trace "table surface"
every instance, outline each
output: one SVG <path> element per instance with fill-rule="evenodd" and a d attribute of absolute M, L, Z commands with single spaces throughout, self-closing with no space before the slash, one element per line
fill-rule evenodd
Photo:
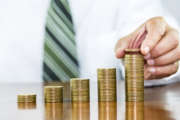
<path fill-rule="evenodd" d="M 145 88 L 145 101 L 137 103 L 126 103 L 124 99 L 124 82 L 118 82 L 117 86 L 117 102 L 97 102 L 97 83 L 91 83 L 91 102 L 87 103 L 88 102 L 80 103 L 72 103 L 67 99 L 69 99 L 67 94 L 68 90 L 65 91 L 66 97 L 64 103 L 44 104 L 43 97 L 43 83 L 30 83 L 26 84 L 22 83 L 0 83 L 0 97 L 1 95 L 0 104 L 0 114 L 1 112 L 0 119 L 3 120 L 180 120 L 180 83 L 177 83 L 165 86 L 150 88 Z M 21 94 L 24 93 L 37 93 L 37 104 L 17 104 L 17 94 Z"/>

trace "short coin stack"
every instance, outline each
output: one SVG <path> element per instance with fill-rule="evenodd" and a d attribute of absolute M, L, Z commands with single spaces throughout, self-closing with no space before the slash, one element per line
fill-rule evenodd
<path fill-rule="evenodd" d="M 116 68 L 99 68 L 97 71 L 98 77 L 97 75 L 98 79 L 97 77 L 98 81 L 98 101 L 102 102 L 105 101 L 103 102 L 110 101 L 116 101 Z"/>
<path fill-rule="evenodd" d="M 21 94 L 17 96 L 17 102 L 20 103 L 36 103 L 36 94 Z"/>
<path fill-rule="evenodd" d="M 126 49 L 125 52 L 125 80 L 126 96 L 126 101 L 144 101 L 144 58 L 141 54 L 139 49 Z"/>
<path fill-rule="evenodd" d="M 44 98 L 46 103 L 54 103 L 63 102 L 63 86 L 45 86 L 44 89 Z"/>
<path fill-rule="evenodd" d="M 71 94 L 71 98 L 72 102 L 88 102 L 90 98 L 89 87 L 89 79 L 77 78 L 73 78 L 70 80 Z"/>

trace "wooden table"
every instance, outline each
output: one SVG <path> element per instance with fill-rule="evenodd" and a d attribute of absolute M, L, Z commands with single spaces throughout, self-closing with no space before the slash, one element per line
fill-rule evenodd
<path fill-rule="evenodd" d="M 160 87 L 148 88 L 145 89 L 145 102 L 137 103 L 124 103 L 124 82 L 118 82 L 117 93 L 117 102 L 97 102 L 97 84 L 92 82 L 91 83 L 91 102 L 87 103 L 72 103 L 67 99 L 69 99 L 68 90 L 68 86 L 65 93 L 66 97 L 64 103 L 44 104 L 43 99 L 43 83 L 31 83 L 27 84 L 21 83 L 0 83 L 0 120 L 144 120 L 180 120 L 180 83 L 173 84 L 165 86 Z M 16 95 L 20 93 L 37 93 L 37 104 L 17 104 Z"/>

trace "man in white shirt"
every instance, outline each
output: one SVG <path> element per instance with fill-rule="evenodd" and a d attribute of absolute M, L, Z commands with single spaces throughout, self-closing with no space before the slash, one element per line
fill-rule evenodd
<path fill-rule="evenodd" d="M 153 17 L 160 16 L 164 17 L 164 20 L 174 29 L 179 30 L 176 20 L 163 8 L 160 0 L 125 0 L 127 1 L 119 0 L 79 0 L 77 1 L 73 0 L 69 0 L 74 22 L 76 34 L 76 41 L 78 49 L 81 77 L 89 77 L 92 81 L 96 81 L 96 69 L 99 67 L 115 67 L 120 68 L 123 74 L 123 68 L 119 61 L 116 57 L 114 50 L 117 42 L 124 40 L 120 38 L 122 38 L 127 35 L 131 33 L 135 30 L 141 25 Z M 2 41 L 0 49 L 1 55 L 0 69 L 2 81 L 14 82 L 18 81 L 23 82 L 38 82 L 42 81 L 42 65 L 43 37 L 44 24 L 46 13 L 47 5 L 49 7 L 48 0 L 34 0 L 28 1 L 22 0 L 13 2 L 13 1 L 8 0 L 6 1 L 2 1 L 0 14 L 1 18 L 0 26 L 1 36 Z M 179 80 L 179 70 L 177 73 L 172 75 L 169 77 L 163 77 L 163 79 L 147 81 L 144 83 L 149 86 L 153 85 L 166 84 Z M 167 44 L 163 47 L 171 46 L 172 45 Z M 173 73 L 178 69 L 174 69 Z"/>

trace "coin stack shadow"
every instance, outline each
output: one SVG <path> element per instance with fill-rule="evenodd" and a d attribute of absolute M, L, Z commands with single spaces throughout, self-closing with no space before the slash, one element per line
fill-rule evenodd
<path fill-rule="evenodd" d="M 100 102 L 115 101 L 116 101 L 117 96 L 116 95 L 116 68 L 99 68 L 98 70 L 97 68 L 98 89 L 98 101 Z"/>
<path fill-rule="evenodd" d="M 45 120 L 63 120 L 64 114 L 63 107 L 63 103 L 46 103 L 45 106 Z"/>
<path fill-rule="evenodd" d="M 17 102 L 20 103 L 36 103 L 36 94 L 21 94 L 17 96 Z"/>
<path fill-rule="evenodd" d="M 63 102 L 63 86 L 45 86 L 44 89 L 44 95 L 45 103 L 58 103 Z"/>
<path fill-rule="evenodd" d="M 125 52 L 125 81 L 126 97 L 126 101 L 144 101 L 144 58 L 141 54 L 139 49 L 126 49 Z"/>
<path fill-rule="evenodd" d="M 117 103 L 115 102 L 99 102 L 98 105 L 98 115 L 99 119 L 97 120 L 117 120 Z"/>
<path fill-rule="evenodd" d="M 26 103 L 18 102 L 17 107 L 19 108 L 17 109 L 24 110 L 36 109 L 36 103 L 31 102 L 33 103 L 28 102 L 30 103 Z"/>
<path fill-rule="evenodd" d="M 90 103 L 88 102 L 73 102 L 72 105 L 72 117 L 71 115 L 72 119 L 70 120 L 90 120 Z"/>
<path fill-rule="evenodd" d="M 71 96 L 71 101 L 74 102 L 88 102 L 90 99 L 89 84 L 89 79 L 77 78 L 73 78 L 70 80 Z"/>
<path fill-rule="evenodd" d="M 125 115 L 126 113 L 125 117 L 126 115 L 126 120 L 144 120 L 144 102 L 126 102 L 126 110 Z"/>

